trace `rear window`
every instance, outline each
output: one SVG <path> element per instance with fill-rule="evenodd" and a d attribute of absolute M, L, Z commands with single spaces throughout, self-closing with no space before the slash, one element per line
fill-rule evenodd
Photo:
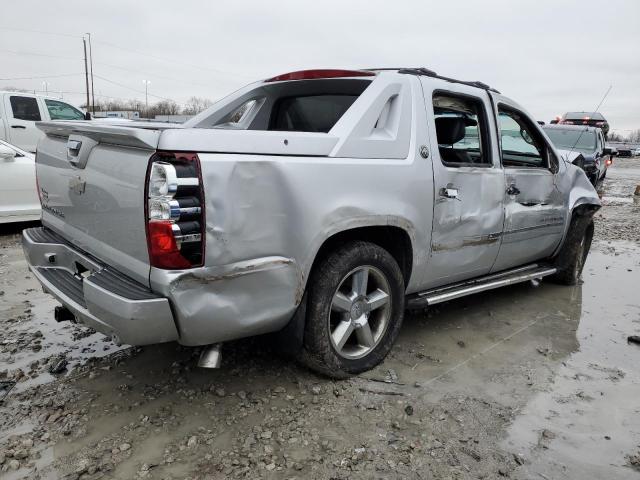
<path fill-rule="evenodd" d="M 282 98 L 276 102 L 271 117 L 270 130 L 287 131 L 318 132 L 327 133 L 358 98 L 356 95 L 315 95 L 313 96 L 306 96 Z"/>
<path fill-rule="evenodd" d="M 201 128 L 286 131 L 328 133 L 370 84 L 372 80 L 356 79 L 314 79 L 262 84 L 214 110 L 206 117 L 193 126 Z"/>
<path fill-rule="evenodd" d="M 574 120 L 582 120 L 586 119 L 597 120 L 604 120 L 603 115 L 597 112 L 569 112 L 565 115 L 565 119 Z"/>

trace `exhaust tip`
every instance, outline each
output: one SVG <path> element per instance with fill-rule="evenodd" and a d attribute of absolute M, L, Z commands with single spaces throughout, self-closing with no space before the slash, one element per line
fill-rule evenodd
<path fill-rule="evenodd" d="M 198 367 L 203 368 L 220 368 L 221 362 L 221 344 L 215 344 L 205 347 L 202 351 L 198 363 Z"/>

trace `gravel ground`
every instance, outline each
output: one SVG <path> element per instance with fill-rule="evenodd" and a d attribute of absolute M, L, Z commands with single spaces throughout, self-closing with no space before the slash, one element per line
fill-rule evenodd
<path fill-rule="evenodd" d="M 640 228 L 637 222 L 640 204 L 631 194 L 640 182 L 640 160 L 618 160 L 602 186 L 604 208 L 597 214 L 596 238 L 580 287 L 524 284 L 455 301 L 421 313 L 408 314 L 397 344 L 386 361 L 371 373 L 338 383 L 314 375 L 272 352 L 268 336 L 225 344 L 222 370 L 202 370 L 195 367 L 198 351 L 170 344 L 140 348 L 118 347 L 86 327 L 53 322 L 54 299 L 44 294 L 25 267 L 16 227 L 0 237 L 0 360 L 0 408 L 0 479 L 157 479 L 296 478 L 523 479 L 640 479 L 640 346 L 627 343 L 627 335 L 640 335 Z M 9 392 L 1 388 L 16 383 Z"/>

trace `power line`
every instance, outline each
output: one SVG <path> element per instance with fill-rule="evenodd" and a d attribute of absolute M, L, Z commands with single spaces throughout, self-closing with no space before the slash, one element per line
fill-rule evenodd
<path fill-rule="evenodd" d="M 0 81 L 24 80 L 42 79 L 68 77 L 72 76 L 83 75 L 83 73 L 73 73 L 71 74 L 46 75 L 36 76 L 15 77 L 7 78 L 0 78 Z"/>
<path fill-rule="evenodd" d="M 0 30 L 9 30 L 26 32 L 30 33 L 34 33 L 50 35 L 67 37 L 74 38 L 82 38 L 82 36 L 78 35 L 69 34 L 63 33 L 51 32 L 36 30 L 21 28 L 14 27 L 0 26 Z"/>
<path fill-rule="evenodd" d="M 107 82 L 121 87 L 141 94 L 145 94 L 146 92 L 114 81 L 101 76 L 96 74 L 94 74 L 95 77 Z M 175 100 L 165 97 L 148 93 L 148 96 L 154 97 L 160 99 L 170 101 L 177 103 Z"/>
<path fill-rule="evenodd" d="M 97 65 L 99 65 L 117 69 L 133 73 L 144 75 L 149 77 L 163 79 L 180 83 L 190 83 L 194 85 L 205 86 L 210 86 L 210 84 L 202 83 L 198 82 L 194 82 L 187 79 L 181 79 L 164 76 L 153 73 L 145 72 L 138 70 L 102 62 L 93 62 Z"/>
<path fill-rule="evenodd" d="M 244 78 L 251 78 L 246 75 L 219 70 L 208 67 L 186 63 L 178 60 L 159 57 L 155 55 L 119 46 L 110 42 L 95 40 L 95 42 L 114 48 L 150 58 L 162 62 L 182 65 L 187 67 L 210 71 L 220 75 L 233 76 Z"/>
<path fill-rule="evenodd" d="M 10 50 L 8 50 L 2 49 L 4 50 L 0 50 L 0 52 L 1 52 L 20 55 L 26 55 L 44 57 L 54 58 L 61 59 L 77 61 L 81 61 L 83 59 L 78 58 L 68 57 L 55 55 L 35 53 L 36 52 L 22 52 Z"/>

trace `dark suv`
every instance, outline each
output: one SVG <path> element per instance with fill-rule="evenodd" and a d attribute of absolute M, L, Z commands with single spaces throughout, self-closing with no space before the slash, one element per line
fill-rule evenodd
<path fill-rule="evenodd" d="M 613 150 L 605 146 L 604 135 L 600 128 L 559 124 L 543 126 L 543 129 L 558 151 L 566 160 L 575 164 L 583 169 L 594 186 L 600 181 L 606 177 L 606 171 L 613 161 Z"/>
<path fill-rule="evenodd" d="M 600 128 L 604 134 L 604 138 L 607 139 L 609 128 L 609 124 L 601 113 L 597 112 L 566 112 L 563 116 L 556 120 L 551 121 L 552 124 L 567 125 L 582 125 Z"/>

